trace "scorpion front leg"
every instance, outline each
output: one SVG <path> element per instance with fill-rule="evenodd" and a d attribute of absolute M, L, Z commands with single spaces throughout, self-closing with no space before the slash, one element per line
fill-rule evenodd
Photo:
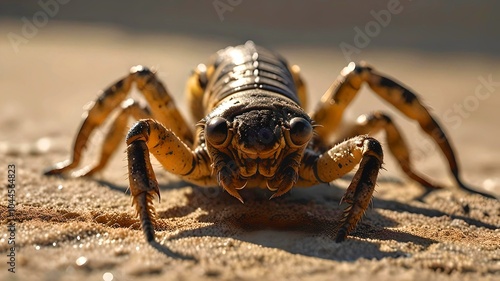
<path fill-rule="evenodd" d="M 336 237 L 336 242 L 344 241 L 347 236 L 355 227 L 367 209 L 371 201 L 377 178 L 380 169 L 383 162 L 383 154 L 381 145 L 376 139 L 366 136 L 359 136 L 345 141 L 335 146 L 322 154 L 315 154 L 311 150 L 306 154 L 300 171 L 300 180 L 298 185 L 311 185 L 320 182 L 330 182 L 345 175 L 350 171 L 359 163 L 359 168 L 355 174 L 352 181 L 347 189 L 342 201 L 348 204 L 343 213 Z"/>
<path fill-rule="evenodd" d="M 154 226 L 156 218 L 155 210 L 152 201 L 156 194 L 160 198 L 158 184 L 149 157 L 151 152 L 167 171 L 187 179 L 197 179 L 202 180 L 210 177 L 210 166 L 197 153 L 192 150 L 178 137 L 171 131 L 152 119 L 144 119 L 136 123 L 129 132 L 127 136 L 127 149 L 129 182 L 129 186 L 135 207 L 140 219 L 142 228 L 148 242 L 154 241 Z"/>

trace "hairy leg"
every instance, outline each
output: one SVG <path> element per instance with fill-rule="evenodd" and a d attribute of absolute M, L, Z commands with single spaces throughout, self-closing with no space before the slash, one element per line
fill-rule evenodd
<path fill-rule="evenodd" d="M 202 150 L 198 150 L 194 151 L 176 135 L 170 129 L 166 129 L 163 125 L 151 119 L 144 119 L 136 123 L 129 132 L 126 139 L 127 149 L 129 181 L 129 185 L 135 207 L 141 221 L 143 231 L 148 241 L 154 240 L 154 232 L 155 212 L 152 201 L 155 195 L 160 196 L 158 185 L 149 157 L 150 152 L 162 165 L 166 171 L 179 176 L 187 180 L 201 184 L 216 184 L 211 175 L 211 171 L 210 163 L 206 161 Z"/>
<path fill-rule="evenodd" d="M 319 154 L 312 151 L 307 151 L 300 170 L 298 185 L 313 185 L 320 182 L 330 182 L 341 177 L 350 171 L 359 163 L 359 168 L 355 174 L 351 183 L 347 189 L 342 201 L 348 204 L 340 220 L 339 227 L 336 238 L 337 243 L 343 241 L 347 236 L 355 227 L 367 209 L 371 201 L 377 178 L 380 169 L 383 162 L 383 153 L 379 142 L 373 138 L 366 136 L 358 136 L 345 141 L 324 152 Z"/>

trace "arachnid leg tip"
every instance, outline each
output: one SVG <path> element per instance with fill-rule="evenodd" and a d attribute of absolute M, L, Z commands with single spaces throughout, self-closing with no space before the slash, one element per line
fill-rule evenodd
<path fill-rule="evenodd" d="M 62 176 L 63 171 L 62 170 L 62 169 L 55 167 L 49 167 L 43 171 L 43 175 L 48 176 Z"/>

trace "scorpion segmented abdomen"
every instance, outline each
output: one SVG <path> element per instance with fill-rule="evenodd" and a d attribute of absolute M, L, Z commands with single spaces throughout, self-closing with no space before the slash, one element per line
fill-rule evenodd
<path fill-rule="evenodd" d="M 206 108 L 211 108 L 224 99 L 236 93 L 248 90 L 259 89 L 263 92 L 271 92 L 285 97 L 293 101 L 298 104 L 299 100 L 293 78 L 288 67 L 287 63 L 284 59 L 268 50 L 255 46 L 253 42 L 249 41 L 245 45 L 227 48 L 218 52 L 214 65 L 215 69 L 206 90 L 207 100 Z"/>

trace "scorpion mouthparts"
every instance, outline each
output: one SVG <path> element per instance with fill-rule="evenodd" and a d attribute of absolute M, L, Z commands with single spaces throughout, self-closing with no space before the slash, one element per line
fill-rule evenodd
<path fill-rule="evenodd" d="M 243 180 L 230 177 L 226 177 L 222 174 L 219 171 L 218 177 L 217 177 L 219 185 L 223 187 L 223 189 L 227 191 L 229 194 L 237 199 L 242 203 L 244 203 L 244 201 L 240 194 L 239 194 L 237 190 L 240 190 L 246 187 L 248 181 L 243 182 Z M 240 187 L 235 187 L 235 186 L 239 186 Z"/>
<path fill-rule="evenodd" d="M 244 200 L 243 199 L 236 189 L 226 188 L 224 185 L 223 187 L 229 194 L 237 199 L 242 203 L 244 204 Z"/>
<path fill-rule="evenodd" d="M 270 200 L 277 197 L 281 196 L 286 193 L 291 189 L 293 185 L 289 185 L 291 186 L 288 186 L 284 188 L 279 188 L 277 192 L 273 193 L 271 197 L 268 199 Z"/>
<path fill-rule="evenodd" d="M 296 181 L 292 179 L 293 180 L 285 180 L 281 182 L 277 188 L 274 188 L 269 185 L 269 182 L 267 185 L 268 189 L 272 191 L 277 191 L 268 199 L 270 200 L 274 198 L 278 197 L 288 192 L 294 185 Z"/>
<path fill-rule="evenodd" d="M 243 199 L 236 189 L 236 188 L 229 187 L 224 185 L 221 186 L 228 192 L 226 193 L 228 193 L 232 196 L 237 199 L 242 203 L 245 204 L 245 201 L 244 203 Z"/>
<path fill-rule="evenodd" d="M 269 190 L 274 192 L 275 191 L 279 189 L 276 187 L 272 187 L 269 185 L 269 181 L 266 181 L 266 185 L 268 189 Z"/>
<path fill-rule="evenodd" d="M 242 187 L 236 188 L 234 189 L 239 190 L 246 188 L 245 187 L 247 186 L 248 182 L 247 180 L 244 184 L 245 185 L 240 186 Z"/>
<path fill-rule="evenodd" d="M 286 169 L 284 173 L 280 175 L 280 177 L 271 181 L 271 185 L 268 181 L 267 184 L 267 188 L 272 191 L 277 191 L 268 199 L 270 200 L 274 198 L 278 197 L 286 193 L 292 189 L 292 188 L 296 183 L 298 179 L 298 176 L 296 172 L 292 169 Z M 277 187 L 272 187 L 274 186 L 279 186 Z"/>

